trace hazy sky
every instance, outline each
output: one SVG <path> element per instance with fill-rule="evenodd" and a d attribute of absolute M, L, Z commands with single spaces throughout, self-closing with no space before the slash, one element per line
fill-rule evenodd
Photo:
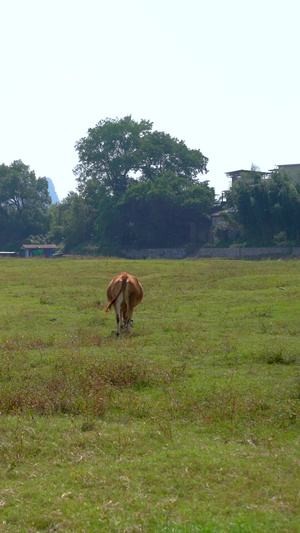
<path fill-rule="evenodd" d="M 0 163 L 8 164 L 19 158 L 33 169 L 38 177 L 51 177 L 60 200 L 77 187 L 73 170 L 78 161 L 74 147 L 75 142 L 86 135 L 88 129 L 104 118 L 121 118 L 130 113 L 135 120 L 146 119 L 153 122 L 153 128 L 185 141 L 189 148 L 198 149 L 209 159 L 207 178 L 218 193 L 230 186 L 225 171 L 250 168 L 252 163 L 265 172 L 277 164 L 300 163 L 299 133 L 300 115 L 300 74 L 299 63 L 300 41 L 300 0 L 0 0 L 1 30 L 0 34 L 1 66 L 0 103 Z"/>

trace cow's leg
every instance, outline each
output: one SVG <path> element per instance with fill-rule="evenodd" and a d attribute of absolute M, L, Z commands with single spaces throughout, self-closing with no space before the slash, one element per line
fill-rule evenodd
<path fill-rule="evenodd" d="M 133 312 L 134 308 L 134 300 L 135 294 L 134 292 L 129 290 L 129 287 L 126 294 L 127 304 L 126 323 L 126 328 L 129 333 L 131 331 L 132 319 Z"/>
<path fill-rule="evenodd" d="M 124 293 L 125 310 L 124 315 L 124 326 L 126 327 L 126 331 L 129 332 L 130 331 L 131 321 L 131 316 L 132 312 L 130 304 L 130 285 L 128 281 L 127 281 Z"/>
<path fill-rule="evenodd" d="M 120 324 L 121 328 L 124 328 L 126 324 L 126 317 L 127 309 L 126 304 L 123 299 L 121 306 L 121 312 L 120 310 L 121 315 L 121 317 L 120 315 L 121 320 Z"/>
<path fill-rule="evenodd" d="M 116 314 L 116 318 L 117 326 L 116 335 L 118 336 L 120 335 L 121 321 L 122 317 L 120 301 L 116 301 L 114 305 Z"/>
<path fill-rule="evenodd" d="M 127 307 L 126 322 L 126 328 L 127 332 L 130 332 L 131 330 L 131 325 L 132 321 L 131 319 L 133 311 L 133 309 L 129 307 Z"/>
<path fill-rule="evenodd" d="M 118 314 L 116 314 L 116 318 L 117 326 L 116 335 L 119 336 L 120 334 L 120 318 Z"/>

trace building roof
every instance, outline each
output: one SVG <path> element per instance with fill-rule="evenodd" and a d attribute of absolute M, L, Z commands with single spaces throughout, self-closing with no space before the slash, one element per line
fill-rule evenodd
<path fill-rule="evenodd" d="M 13 251 L 0 251 L 0 254 L 5 255 L 11 254 L 9 255 L 15 254 L 13 255 L 19 254 L 19 252 Z"/>
<path fill-rule="evenodd" d="M 58 248 L 57 245 L 53 244 L 24 244 L 22 247 L 22 249 L 56 249 Z"/>
<path fill-rule="evenodd" d="M 242 170 L 238 170 L 227 172 L 226 171 L 226 175 L 232 176 L 230 175 L 235 174 L 248 173 L 252 171 L 248 170 L 240 169 Z"/>
<path fill-rule="evenodd" d="M 295 167 L 300 167 L 300 163 L 294 163 L 296 164 L 292 164 L 276 165 L 280 168 L 282 167 L 286 168 Z"/>
<path fill-rule="evenodd" d="M 249 170 L 241 169 L 239 170 L 232 171 L 230 172 L 226 172 L 225 174 L 230 177 L 235 176 L 239 176 L 243 173 L 248 174 L 253 173 L 253 170 Z M 256 172 L 259 174 L 264 175 L 268 175 L 269 173 L 270 172 L 266 172 L 259 170 L 254 170 L 254 172 Z"/>

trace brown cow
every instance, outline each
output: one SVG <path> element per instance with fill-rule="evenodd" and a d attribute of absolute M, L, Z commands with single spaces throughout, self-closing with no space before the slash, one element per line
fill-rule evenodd
<path fill-rule="evenodd" d="M 113 304 L 116 313 L 117 327 L 116 335 L 120 335 L 120 329 L 123 324 L 129 332 L 131 327 L 131 319 L 134 308 L 140 303 L 143 297 L 143 289 L 141 284 L 136 277 L 125 272 L 124 271 L 111 280 L 107 289 L 107 296 L 109 303 L 105 310 L 107 313 Z"/>

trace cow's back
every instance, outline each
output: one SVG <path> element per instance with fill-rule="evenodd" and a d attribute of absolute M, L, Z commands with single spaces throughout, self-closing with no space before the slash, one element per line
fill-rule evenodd
<path fill-rule="evenodd" d="M 127 274 L 127 280 L 125 290 L 125 300 L 127 304 L 131 307 L 135 307 L 142 301 L 143 297 L 143 288 L 141 284 L 138 279 L 134 276 Z"/>
<path fill-rule="evenodd" d="M 122 282 L 123 284 L 126 277 L 127 279 L 128 274 L 126 272 L 122 272 L 114 278 L 111 281 L 108 286 L 107 291 L 107 299 L 110 301 L 114 299 L 116 297 L 122 286 Z"/>
<path fill-rule="evenodd" d="M 132 308 L 137 306 L 141 302 L 143 298 L 143 288 L 137 277 L 134 276 L 126 272 L 122 272 L 112 279 L 107 289 L 107 298 L 111 303 L 122 294 L 123 297 L 120 299 L 125 301 L 127 305 Z"/>

